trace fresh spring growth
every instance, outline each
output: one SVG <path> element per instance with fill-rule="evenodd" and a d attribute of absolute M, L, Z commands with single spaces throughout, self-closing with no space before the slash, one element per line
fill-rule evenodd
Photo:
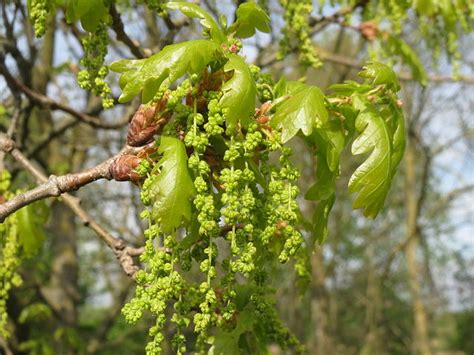
<path fill-rule="evenodd" d="M 365 83 L 348 82 L 337 89 L 344 92 L 334 100 L 316 87 L 297 82 L 276 81 L 257 67 L 247 65 L 239 54 L 241 40 L 225 35 L 225 30 L 197 5 L 172 1 L 163 6 L 203 20 L 205 38 L 169 46 L 149 58 L 137 60 L 122 60 L 112 63 L 110 68 L 121 74 L 120 84 L 123 91 L 119 101 L 127 101 L 141 93 L 142 102 L 152 104 L 166 97 L 166 115 L 170 118 L 156 141 L 157 151 L 136 169 L 145 179 L 141 187 L 141 198 L 146 207 L 141 215 L 147 225 L 145 250 L 140 259 L 145 267 L 136 274 L 137 287 L 135 295 L 123 309 L 127 321 L 134 324 L 147 313 L 153 315 L 154 323 L 149 330 L 150 341 L 146 347 L 147 354 L 162 353 L 166 324 L 173 324 L 173 333 L 168 340 L 176 353 L 195 352 L 225 353 L 219 340 L 231 337 L 238 352 L 251 353 L 250 343 L 262 348 L 274 342 L 284 349 L 303 350 L 278 318 L 274 306 L 274 294 L 269 276 L 278 264 L 291 264 L 300 280 L 307 279 L 310 272 L 305 257 L 315 242 L 324 240 L 328 213 L 332 204 L 335 186 L 324 182 L 337 180 L 340 153 L 349 140 L 348 131 L 356 138 L 353 149 L 356 154 L 371 153 L 362 149 L 368 145 L 377 146 L 372 155 L 382 151 L 389 153 L 367 160 L 350 182 L 351 191 L 358 192 L 356 203 L 370 217 L 375 216 L 382 206 L 392 177 L 404 148 L 402 116 L 396 103 L 399 84 L 393 72 L 383 64 L 371 63 L 360 74 Z M 298 171 L 293 164 L 292 150 L 287 142 L 300 137 L 318 153 L 316 183 L 306 193 L 306 197 L 321 206 L 314 218 L 314 236 L 304 236 L 300 231 Z M 318 67 L 319 61 L 312 50 L 305 22 L 312 5 L 307 2 L 284 1 L 285 13 L 292 16 L 292 33 L 287 29 L 284 37 L 297 36 L 303 63 Z M 253 3 L 245 3 L 237 10 L 237 22 L 231 26 L 231 34 L 244 36 L 267 27 L 268 16 Z M 389 122 L 380 112 L 387 107 L 395 108 Z M 387 133 L 388 142 L 377 136 L 380 129 Z M 241 335 L 248 341 L 239 343 Z"/>

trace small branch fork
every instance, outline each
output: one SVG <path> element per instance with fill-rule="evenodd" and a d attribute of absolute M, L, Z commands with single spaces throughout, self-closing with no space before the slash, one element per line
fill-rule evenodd
<path fill-rule="evenodd" d="M 139 255 L 143 252 L 143 248 L 137 248 L 126 245 L 125 241 L 112 235 L 98 224 L 80 205 L 79 199 L 67 193 L 67 192 L 76 190 L 94 181 L 101 179 L 112 179 L 110 168 L 116 160 L 125 155 L 132 154 L 136 154 L 145 148 L 138 148 L 126 146 L 116 155 L 94 167 L 75 174 L 68 174 L 61 176 L 50 176 L 49 178 L 36 168 L 15 145 L 14 141 L 4 134 L 0 134 L 0 150 L 11 155 L 23 168 L 33 175 L 40 185 L 33 189 L 17 196 L 10 200 L 0 205 L 0 222 L 3 222 L 8 216 L 22 207 L 36 201 L 50 197 L 57 197 L 61 195 L 64 203 L 74 212 L 84 225 L 92 229 L 113 251 L 119 261 L 122 268 L 128 276 L 133 277 L 138 269 L 134 262 L 133 257 Z"/>

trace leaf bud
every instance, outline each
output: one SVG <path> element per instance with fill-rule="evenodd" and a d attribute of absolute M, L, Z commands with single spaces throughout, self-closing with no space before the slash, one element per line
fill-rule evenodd
<path fill-rule="evenodd" d="M 140 164 L 140 159 L 134 155 L 123 155 L 118 158 L 113 162 L 109 168 L 109 171 L 113 179 L 117 181 L 126 181 L 139 182 L 141 178 L 139 174 L 133 170 Z"/>

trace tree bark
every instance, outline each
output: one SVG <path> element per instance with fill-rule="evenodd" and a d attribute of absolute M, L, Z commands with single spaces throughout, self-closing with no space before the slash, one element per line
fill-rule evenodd
<path fill-rule="evenodd" d="M 312 285 L 311 289 L 312 293 L 311 309 L 312 315 L 312 322 L 314 331 L 313 335 L 310 339 L 311 353 L 316 355 L 335 354 L 335 351 L 332 340 L 328 332 L 329 307 L 328 296 L 325 283 L 325 269 L 323 252 L 321 247 L 317 247 L 312 258 Z"/>
<path fill-rule="evenodd" d="M 405 155 L 405 174 L 406 208 L 406 236 L 408 241 L 405 248 L 405 253 L 409 284 L 412 299 L 414 323 L 413 346 L 413 354 L 430 355 L 431 353 L 428 333 L 427 316 L 424 304 L 422 298 L 422 290 L 420 278 L 420 269 L 416 254 L 419 247 L 419 235 L 417 227 L 418 213 L 417 198 L 415 148 L 413 144 L 409 139 Z"/>
<path fill-rule="evenodd" d="M 48 284 L 41 288 L 42 295 L 57 315 L 54 326 L 55 331 L 73 330 L 77 327 L 78 317 L 78 304 L 80 300 L 78 282 L 78 272 L 77 239 L 74 215 L 69 209 L 56 202 L 52 205 L 48 231 L 50 236 L 51 250 L 51 276 Z M 48 30 L 45 35 L 38 60 L 33 71 L 33 89 L 46 96 L 49 81 L 54 62 L 56 27 L 54 17 L 49 22 Z M 48 169 L 47 173 L 58 173 L 64 161 L 75 162 L 75 158 L 67 156 L 67 146 L 57 140 L 53 140 L 39 157 L 38 157 Z M 29 120 L 29 130 L 33 140 L 42 138 L 34 134 L 37 132 L 50 132 L 54 126 L 50 110 L 37 108 L 32 113 Z M 67 355 L 76 353 L 65 337 L 61 337 L 52 345 L 56 353 Z"/>

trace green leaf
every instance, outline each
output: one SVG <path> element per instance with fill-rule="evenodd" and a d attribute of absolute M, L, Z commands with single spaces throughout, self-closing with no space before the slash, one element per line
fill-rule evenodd
<path fill-rule="evenodd" d="M 217 23 L 208 12 L 196 4 L 190 3 L 183 1 L 177 1 L 171 2 L 165 4 L 166 8 L 172 10 L 179 10 L 185 15 L 191 18 L 197 18 L 201 19 L 200 24 L 206 28 L 210 30 L 211 38 L 221 43 L 225 42 L 226 38 L 224 34 Z"/>
<path fill-rule="evenodd" d="M 307 87 L 308 86 L 299 81 L 288 81 L 283 77 L 281 77 L 279 81 L 275 84 L 274 88 L 274 92 L 275 98 L 278 98 L 287 95 L 296 93 L 298 91 L 303 89 Z"/>
<path fill-rule="evenodd" d="M 191 217 L 191 205 L 190 198 L 195 192 L 194 186 L 188 170 L 186 149 L 182 141 L 174 137 L 162 136 L 158 153 L 164 155 L 158 163 L 160 170 L 159 175 L 150 188 L 153 200 L 152 214 L 154 218 L 161 219 L 161 223 L 164 233 L 170 233 L 176 228 L 180 226 L 183 220 L 190 221 Z"/>
<path fill-rule="evenodd" d="M 163 82 L 166 78 L 170 84 L 172 83 L 187 73 L 200 73 L 209 63 L 215 59 L 220 47 L 214 42 L 207 40 L 194 40 L 172 45 L 166 46 L 162 51 L 148 58 L 137 60 L 129 60 L 125 59 L 113 62 L 110 66 L 110 69 L 116 72 L 122 73 L 119 83 L 122 90 L 122 94 L 119 99 L 120 102 L 127 102 L 143 90 L 142 97 L 142 103 L 150 102 Z"/>
<path fill-rule="evenodd" d="M 98 0 L 93 1 L 89 0 L 70 0 L 67 2 L 66 17 L 67 23 L 71 23 L 78 20 L 81 20 L 81 23 L 84 29 L 89 32 L 94 32 L 97 28 L 100 22 L 107 22 L 108 18 L 108 7 L 105 6 L 104 1 Z"/>
<path fill-rule="evenodd" d="M 315 184 L 309 189 L 305 195 L 305 198 L 309 200 L 323 200 L 334 194 L 336 180 L 339 174 L 339 157 L 341 152 L 344 147 L 344 137 L 342 137 L 342 144 L 338 143 L 337 147 L 331 145 L 331 143 L 322 142 L 318 145 L 319 151 L 317 155 L 316 180 Z"/>
<path fill-rule="evenodd" d="M 275 98 L 278 98 L 283 96 L 286 95 L 287 91 L 288 83 L 284 76 L 281 76 L 281 77 L 278 82 L 274 85 L 273 91 Z"/>
<path fill-rule="evenodd" d="M 359 192 L 353 204 L 353 208 L 364 208 L 364 216 L 374 218 L 381 209 L 389 189 L 398 164 L 403 153 L 404 141 L 404 137 L 403 118 L 401 114 L 396 114 L 394 120 L 396 121 L 394 127 L 395 131 L 391 130 L 389 125 L 372 104 L 363 97 L 356 95 L 353 98 L 354 109 L 360 110 L 355 123 L 356 130 L 360 134 L 353 143 L 351 152 L 355 155 L 371 153 L 367 159 L 352 175 L 349 182 L 349 192 Z"/>
<path fill-rule="evenodd" d="M 329 214 L 334 204 L 335 200 L 335 194 L 332 194 L 326 199 L 319 201 L 315 209 L 313 217 L 313 238 L 314 242 L 317 242 L 322 245 L 327 238 L 329 233 L 328 228 L 328 222 Z"/>
<path fill-rule="evenodd" d="M 16 212 L 15 212 L 18 222 L 18 231 L 19 239 L 23 249 L 25 256 L 30 257 L 36 254 L 36 253 L 41 247 L 46 237 L 44 229 L 44 225 L 48 218 L 48 208 L 44 202 L 45 201 L 39 201 L 24 207 Z"/>
<path fill-rule="evenodd" d="M 313 217 L 313 240 L 322 244 L 327 237 L 328 233 L 327 225 L 329 213 L 334 203 L 336 182 L 340 171 L 331 170 L 328 164 L 328 148 L 319 145 L 320 149 L 318 153 L 316 173 L 316 182 L 305 194 L 305 199 L 318 201 Z"/>
<path fill-rule="evenodd" d="M 273 127 L 282 130 L 282 139 L 283 143 L 287 142 L 301 130 L 305 136 L 309 136 L 315 128 L 320 128 L 328 121 L 328 112 L 324 103 L 324 95 L 319 88 L 312 86 L 308 86 L 300 83 L 300 87 L 293 92 L 291 97 L 278 106 L 274 115 L 270 122 Z"/>
<path fill-rule="evenodd" d="M 372 85 L 368 85 L 360 84 L 356 82 L 351 80 L 348 80 L 343 83 L 331 85 L 329 88 L 330 91 L 334 92 L 333 96 L 337 97 L 342 96 L 349 96 L 353 94 L 354 93 L 363 93 L 368 91 L 374 87 Z"/>
<path fill-rule="evenodd" d="M 235 329 L 229 332 L 221 329 L 218 329 L 215 335 L 214 340 L 214 346 L 210 349 L 209 354 L 218 355 L 238 355 L 243 354 L 239 346 L 239 340 L 241 335 L 247 331 L 251 331 L 256 320 L 255 316 L 253 311 L 247 308 L 238 314 L 237 323 Z"/>
<path fill-rule="evenodd" d="M 257 29 L 262 32 L 270 33 L 270 18 L 263 9 L 259 7 L 256 3 L 252 2 L 247 2 L 241 4 L 238 8 L 236 14 L 236 21 L 229 30 L 229 32 L 236 32 L 236 37 L 246 38 L 250 37 L 254 35 Z"/>
<path fill-rule="evenodd" d="M 36 322 L 40 323 L 46 321 L 52 317 L 52 311 L 50 307 L 43 303 L 38 302 L 30 304 L 21 310 L 18 320 L 20 324 L 24 324 L 28 322 Z"/>
<path fill-rule="evenodd" d="M 325 241 L 328 235 L 328 229 L 327 225 L 329 215 L 335 200 L 336 181 L 339 176 L 339 167 L 340 155 L 346 144 L 347 137 L 342 133 L 341 121 L 334 119 L 330 121 L 321 129 L 312 134 L 308 139 L 312 144 L 317 146 L 318 150 L 317 156 L 316 181 L 314 185 L 309 189 L 305 195 L 305 199 L 318 201 L 313 217 L 313 241 L 321 244 Z"/>
<path fill-rule="evenodd" d="M 336 180 L 338 176 L 338 172 L 334 172 L 330 170 L 328 166 L 324 155 L 319 153 L 318 158 L 316 173 L 316 181 L 314 185 L 309 188 L 305 195 L 305 199 L 318 201 L 325 200 L 331 197 L 335 192 L 335 188 Z"/>
<path fill-rule="evenodd" d="M 400 91 L 400 85 L 395 73 L 391 68 L 384 64 L 376 62 L 366 64 L 361 72 L 358 74 L 360 77 L 368 79 L 372 85 L 384 85 L 391 89 L 395 91 Z"/>
<path fill-rule="evenodd" d="M 389 52 L 393 55 L 399 55 L 404 63 L 408 65 L 410 68 L 413 78 L 419 82 L 423 85 L 426 86 L 428 82 L 428 77 L 425 69 L 418 56 L 414 50 L 403 40 L 395 36 L 389 36 L 387 40 L 382 43 L 382 45 L 386 45 Z"/>
<path fill-rule="evenodd" d="M 225 109 L 226 131 L 228 135 L 233 134 L 239 122 L 245 122 L 250 116 L 254 114 L 256 93 L 256 86 L 252 75 L 248 66 L 240 56 L 233 54 L 229 54 L 229 61 L 225 64 L 224 69 L 226 72 L 233 71 L 233 75 L 231 79 L 224 83 L 222 87 L 223 95 L 220 100 L 221 108 Z"/>

